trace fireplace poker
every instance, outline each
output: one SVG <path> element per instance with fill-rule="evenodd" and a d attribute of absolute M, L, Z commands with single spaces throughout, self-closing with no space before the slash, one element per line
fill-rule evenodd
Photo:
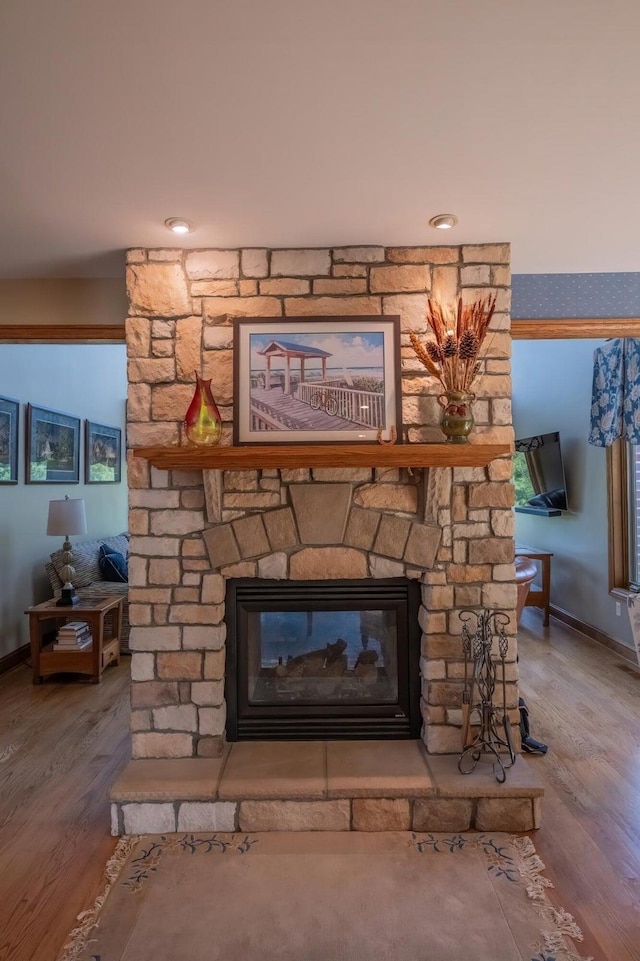
<path fill-rule="evenodd" d="M 511 729 L 507 708 L 506 681 L 506 655 L 508 647 L 508 643 L 503 624 L 499 629 L 499 650 L 502 666 L 503 711 L 503 715 L 502 722 L 509 754 L 512 766 L 515 763 L 516 757 L 512 742 Z"/>
<path fill-rule="evenodd" d="M 463 740 L 463 748 L 467 747 L 469 739 L 471 708 L 474 678 L 473 675 L 469 679 L 468 669 L 471 662 L 471 636 L 466 621 L 464 621 L 462 631 L 462 645 L 464 657 L 464 686 L 462 700 Z"/>

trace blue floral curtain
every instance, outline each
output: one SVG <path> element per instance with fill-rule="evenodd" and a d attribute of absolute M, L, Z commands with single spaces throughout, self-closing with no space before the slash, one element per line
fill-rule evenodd
<path fill-rule="evenodd" d="M 588 440 L 594 446 L 608 447 L 617 439 L 622 438 L 634 444 L 640 444 L 640 340 L 631 338 L 610 340 L 594 351 L 594 366 L 591 413 L 591 428 Z"/>

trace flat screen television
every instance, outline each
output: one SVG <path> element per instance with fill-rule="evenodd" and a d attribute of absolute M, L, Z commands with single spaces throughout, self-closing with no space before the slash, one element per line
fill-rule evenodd
<path fill-rule="evenodd" d="M 568 509 L 566 486 L 559 432 L 552 432 L 515 440 L 513 468 L 513 482 L 515 490 L 515 510 L 519 512 L 557 516 Z"/>

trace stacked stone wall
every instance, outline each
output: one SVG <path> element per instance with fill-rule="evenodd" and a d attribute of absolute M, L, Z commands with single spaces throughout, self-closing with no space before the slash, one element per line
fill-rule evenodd
<path fill-rule="evenodd" d="M 445 468 L 415 472 L 355 468 L 239 471 L 158 471 L 130 453 L 130 605 L 132 664 L 133 757 L 216 756 L 224 740 L 225 579 L 234 576 L 303 578 L 416 576 L 422 580 L 422 708 L 425 744 L 431 753 L 458 752 L 461 740 L 463 672 L 459 612 L 463 608 L 497 607 L 512 615 L 508 673 L 511 716 L 517 722 L 511 458 L 499 458 L 485 468 Z M 195 371 L 209 379 L 224 420 L 222 444 L 231 444 L 233 413 L 233 321 L 235 317 L 399 315 L 401 331 L 403 440 L 408 443 L 441 441 L 439 387 L 419 363 L 409 343 L 409 331 L 426 334 L 427 298 L 471 301 L 495 292 L 497 300 L 481 377 L 476 388 L 474 441 L 511 442 L 510 280 L 508 244 L 454 247 L 362 247 L 298 250 L 131 250 L 128 254 L 128 447 L 184 443 L 182 420 L 194 392 Z M 331 486 L 342 507 L 330 530 L 310 536 L 303 505 Z"/>

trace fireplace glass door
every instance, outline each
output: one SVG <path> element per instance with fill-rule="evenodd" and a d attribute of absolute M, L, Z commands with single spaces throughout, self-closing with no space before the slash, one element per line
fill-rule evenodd
<path fill-rule="evenodd" d="M 290 582 L 253 580 L 227 582 L 228 640 L 227 669 L 228 739 L 398 737 L 413 737 L 419 734 L 418 697 L 418 585 L 407 580 Z"/>

